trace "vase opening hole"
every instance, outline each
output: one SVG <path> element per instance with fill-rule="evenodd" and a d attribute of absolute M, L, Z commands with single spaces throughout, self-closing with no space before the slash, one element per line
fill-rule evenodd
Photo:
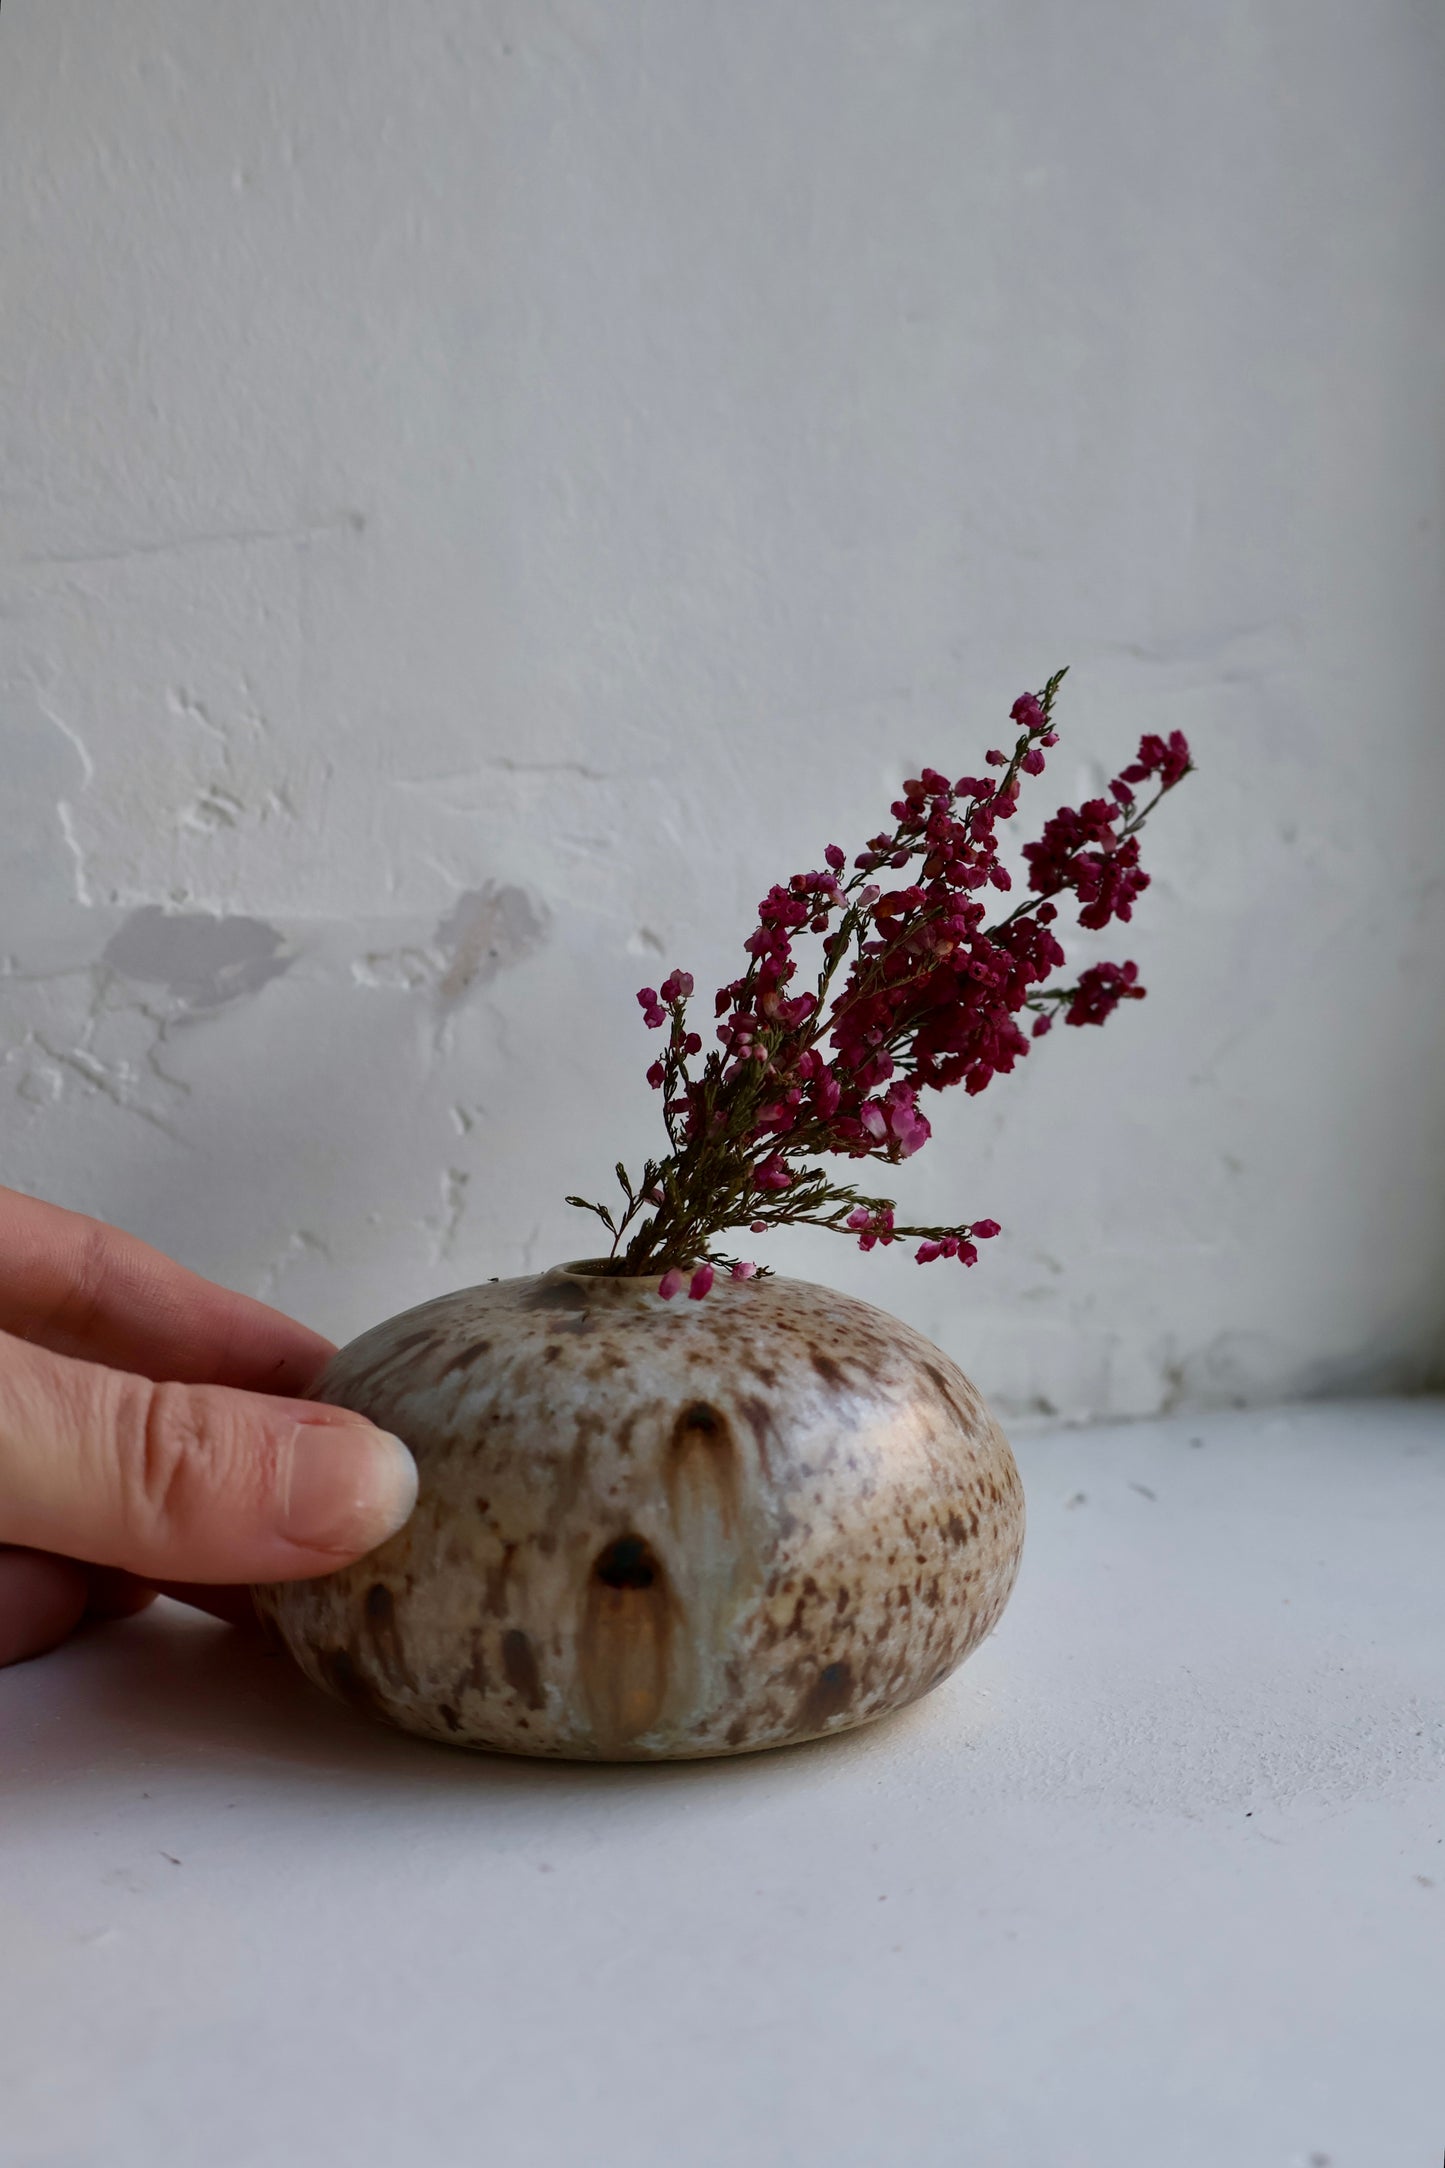
<path fill-rule="evenodd" d="M 603 1585 L 614 1590 L 648 1589 L 659 1579 L 661 1569 L 654 1553 L 644 1537 L 629 1531 L 616 1538 L 598 1555 L 593 1568 L 594 1578 Z"/>

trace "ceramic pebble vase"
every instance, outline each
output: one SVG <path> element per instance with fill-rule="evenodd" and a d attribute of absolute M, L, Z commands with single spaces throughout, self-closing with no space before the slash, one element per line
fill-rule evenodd
<path fill-rule="evenodd" d="M 420 1501 L 404 1529 L 355 1565 L 321 1580 L 258 1589 L 257 1604 L 308 1677 L 344 1700 L 409 1731 L 462 1746 L 579 1760 L 649 1760 L 734 1754 L 846 1730 L 912 1701 L 947 1676 L 994 1627 L 1015 1581 L 1024 1530 L 1023 1496 L 1011 1450 L 983 1401 L 957 1367 L 922 1336 L 876 1309 L 821 1286 L 774 1277 L 717 1284 L 704 1301 L 660 1299 L 657 1278 L 616 1278 L 584 1264 L 454 1292 L 377 1326 L 340 1351 L 312 1390 L 403 1436 L 420 1464 Z"/>

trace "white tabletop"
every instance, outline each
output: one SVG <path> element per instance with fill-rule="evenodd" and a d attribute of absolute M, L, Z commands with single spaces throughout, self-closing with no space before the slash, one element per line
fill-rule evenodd
<path fill-rule="evenodd" d="M 278 1659 L 172 1605 L 0 1676 L 0 2161 L 11 2168 L 660 2168 L 1431 2168 L 1445 2149 L 1445 1838 L 1445 1405 L 1404 1401 L 1206 1417 L 1032 1437 L 1020 1449 L 1031 1513 L 1024 1574 L 1001 1628 L 955 1679 L 905 1715 L 848 1739 L 726 1763 L 592 1770 L 468 1756 L 385 1733 L 316 1696 Z"/>

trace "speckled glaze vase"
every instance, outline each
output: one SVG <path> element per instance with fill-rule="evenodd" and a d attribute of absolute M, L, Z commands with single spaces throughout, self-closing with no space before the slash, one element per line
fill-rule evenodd
<path fill-rule="evenodd" d="M 367 1331 L 334 1357 L 313 1393 L 359 1411 L 407 1440 L 420 1466 L 420 1501 L 405 1528 L 358 1564 L 324 1579 L 258 1589 L 258 1605 L 313 1682 L 399 1727 L 456 1745 L 563 1759 L 639 1760 L 719 1756 L 809 1739 L 872 1720 L 921 1695 L 948 1675 L 994 1627 L 1015 1580 L 1025 1526 L 1022 1490 L 1009 1446 L 978 1393 L 946 1355 L 902 1323 L 837 1291 L 783 1278 L 719 1282 L 703 1302 L 659 1299 L 657 1278 L 614 1278 L 584 1264 L 458 1291 Z"/>

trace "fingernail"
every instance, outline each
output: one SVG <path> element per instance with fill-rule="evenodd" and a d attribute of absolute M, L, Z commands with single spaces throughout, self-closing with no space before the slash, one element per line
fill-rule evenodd
<path fill-rule="evenodd" d="M 356 1557 L 378 1545 L 403 1525 L 416 1503 L 419 1475 L 412 1454 L 398 1437 L 360 1422 L 298 1424 L 292 1438 L 289 1481 L 280 1531 L 296 1545 Z"/>

